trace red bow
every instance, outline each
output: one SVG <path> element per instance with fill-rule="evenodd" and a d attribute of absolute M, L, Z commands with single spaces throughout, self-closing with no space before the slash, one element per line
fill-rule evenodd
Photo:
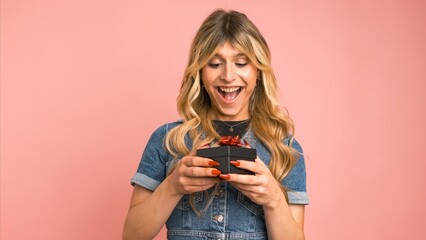
<path fill-rule="evenodd" d="M 239 138 L 239 136 L 231 137 L 233 136 L 222 136 L 220 141 L 217 143 L 221 146 L 234 146 L 243 147 L 243 146 L 248 144 L 244 139 L 244 145 Z"/>

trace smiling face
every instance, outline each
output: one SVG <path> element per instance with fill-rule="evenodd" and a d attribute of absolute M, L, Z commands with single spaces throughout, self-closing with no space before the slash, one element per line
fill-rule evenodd
<path fill-rule="evenodd" d="M 249 110 L 249 104 L 250 98 L 256 86 L 257 69 L 250 61 L 247 56 L 239 51 L 227 42 L 223 46 L 207 64 L 201 70 L 201 77 L 202 81 L 211 101 L 213 110 L 214 118 L 220 120 L 232 121 L 245 120 L 250 117 Z"/>

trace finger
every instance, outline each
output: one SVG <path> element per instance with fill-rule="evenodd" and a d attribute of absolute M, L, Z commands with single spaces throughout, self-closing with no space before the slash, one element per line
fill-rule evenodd
<path fill-rule="evenodd" d="M 218 178 L 216 178 L 214 182 L 199 182 L 192 185 L 186 185 L 184 188 L 184 192 L 188 194 L 190 193 L 202 191 L 206 190 L 212 187 L 219 182 Z"/>
<path fill-rule="evenodd" d="M 181 170 L 182 175 L 189 177 L 213 177 L 217 176 L 221 174 L 221 171 L 217 169 L 213 168 L 203 167 L 186 167 Z"/>
<path fill-rule="evenodd" d="M 220 174 L 219 177 L 220 178 L 230 182 L 240 183 L 246 185 L 257 185 L 258 183 L 256 176 L 252 175 L 240 174 Z"/>
<path fill-rule="evenodd" d="M 208 186 L 214 184 L 215 184 L 220 181 L 219 180 L 218 178 L 204 177 L 188 177 L 190 178 L 186 178 L 183 182 L 184 185 L 188 187 L 192 186 L 193 187 L 197 187 Z"/>
<path fill-rule="evenodd" d="M 239 168 L 248 170 L 252 172 L 257 173 L 259 174 L 264 172 L 266 165 L 258 158 L 256 158 L 255 161 L 240 160 L 230 161 L 230 164 L 234 165 L 234 166 Z"/>
<path fill-rule="evenodd" d="M 188 156 L 181 159 L 182 163 L 182 164 L 188 167 L 192 167 L 196 166 L 203 167 L 212 167 L 217 166 L 220 164 L 212 159 L 194 156 Z"/>

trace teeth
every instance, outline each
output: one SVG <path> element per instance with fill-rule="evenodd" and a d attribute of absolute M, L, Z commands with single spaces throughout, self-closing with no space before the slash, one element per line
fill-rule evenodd
<path fill-rule="evenodd" d="M 222 92 L 226 92 L 231 93 L 229 92 L 234 92 L 240 89 L 240 87 L 230 87 L 232 88 L 219 87 L 219 88 Z"/>

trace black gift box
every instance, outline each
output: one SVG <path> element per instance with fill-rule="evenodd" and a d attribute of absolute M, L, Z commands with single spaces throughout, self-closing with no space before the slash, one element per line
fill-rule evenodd
<path fill-rule="evenodd" d="M 219 170 L 224 174 L 230 173 L 247 174 L 254 174 L 253 172 L 233 166 L 229 161 L 238 160 L 242 160 L 255 161 L 257 154 L 256 149 L 240 147 L 232 146 L 221 146 L 219 147 L 208 148 L 202 149 L 198 149 L 196 155 L 202 157 L 209 158 L 219 163 L 220 165 L 214 167 Z"/>

